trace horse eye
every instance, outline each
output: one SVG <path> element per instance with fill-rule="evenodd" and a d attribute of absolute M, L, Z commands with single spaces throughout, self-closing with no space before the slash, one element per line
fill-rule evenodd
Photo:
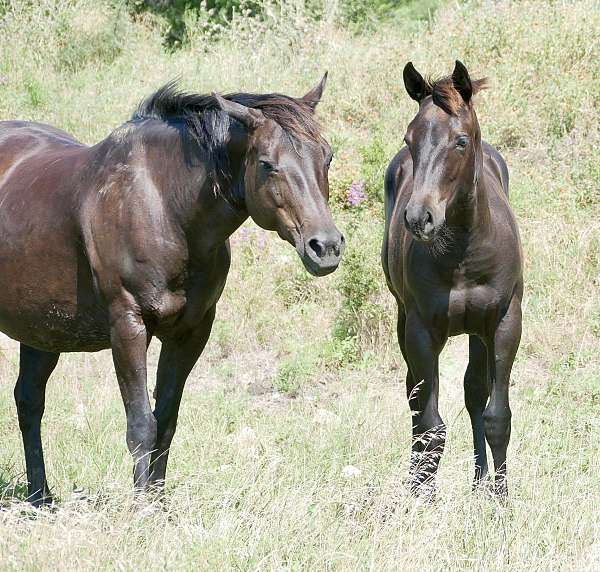
<path fill-rule="evenodd" d="M 457 138 L 456 143 L 456 147 L 461 150 L 465 149 L 468 143 L 468 138 L 463 136 Z"/>
<path fill-rule="evenodd" d="M 265 160 L 260 160 L 259 162 L 263 169 L 268 172 L 272 172 L 276 171 L 276 170 L 275 166 L 271 163 Z"/>

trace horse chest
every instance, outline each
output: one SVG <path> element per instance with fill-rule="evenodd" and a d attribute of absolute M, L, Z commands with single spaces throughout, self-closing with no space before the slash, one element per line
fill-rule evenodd
<path fill-rule="evenodd" d="M 490 314 L 494 312 L 498 304 L 498 297 L 494 289 L 486 285 L 465 286 L 461 284 L 449 290 L 447 311 L 448 335 L 458 335 L 463 333 L 474 334 L 484 334 Z"/>
<path fill-rule="evenodd" d="M 228 271 L 228 258 L 219 264 L 213 266 L 211 270 L 192 272 L 189 276 L 185 288 L 174 290 L 165 290 L 156 293 L 150 305 L 155 323 L 155 334 L 160 338 L 185 335 L 200 325 L 203 321 L 208 310 L 214 306 L 220 297 L 224 287 Z"/>

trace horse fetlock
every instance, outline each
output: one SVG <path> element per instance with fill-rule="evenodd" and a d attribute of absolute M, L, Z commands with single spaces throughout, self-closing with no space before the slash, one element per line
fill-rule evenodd
<path fill-rule="evenodd" d="M 409 473 L 416 484 L 422 484 L 434 477 L 437 472 L 443 451 L 443 442 L 432 446 L 430 440 L 424 449 L 412 449 L 411 456 Z"/>
<path fill-rule="evenodd" d="M 128 428 L 127 433 L 127 445 L 130 452 L 136 459 L 138 459 L 148 455 L 153 451 L 156 445 L 156 425 L 149 424 L 143 427 Z"/>
<path fill-rule="evenodd" d="M 41 508 L 50 507 L 54 504 L 54 499 L 50 492 L 46 488 L 46 490 L 30 493 L 27 499 L 33 507 L 37 508 Z"/>
<path fill-rule="evenodd" d="M 506 466 L 504 463 L 501 468 L 496 470 L 495 477 L 493 485 L 493 491 L 496 497 L 502 501 L 506 501 L 508 497 L 508 488 L 506 470 Z"/>
<path fill-rule="evenodd" d="M 411 457 L 411 467 L 409 483 L 409 487 L 411 495 L 427 501 L 431 501 L 435 498 L 436 490 L 436 476 L 439 459 L 432 458 L 431 454 L 424 454 L 420 453 L 418 459 Z"/>

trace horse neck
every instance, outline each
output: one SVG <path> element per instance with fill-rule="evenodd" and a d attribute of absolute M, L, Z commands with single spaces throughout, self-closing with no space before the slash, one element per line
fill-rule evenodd
<path fill-rule="evenodd" d="M 179 134 L 172 133 L 161 142 L 157 160 L 152 163 L 159 166 L 154 172 L 159 181 L 163 196 L 172 221 L 179 226 L 190 241 L 208 250 L 225 242 L 248 217 L 243 201 L 238 198 L 235 191 L 239 186 L 239 178 L 242 174 L 238 159 L 229 165 L 230 172 L 217 173 L 211 164 L 203 158 L 203 154 L 193 147 L 186 149 Z M 172 158 L 168 165 L 164 157 Z"/>
<path fill-rule="evenodd" d="M 215 235 L 212 239 L 215 243 L 224 242 L 248 217 L 244 197 L 244 181 L 246 161 L 246 156 L 248 148 L 248 134 L 233 122 L 230 126 L 229 141 L 227 149 L 226 173 L 215 172 L 208 175 L 196 202 L 197 212 L 193 227 L 203 234 L 209 227 Z"/>

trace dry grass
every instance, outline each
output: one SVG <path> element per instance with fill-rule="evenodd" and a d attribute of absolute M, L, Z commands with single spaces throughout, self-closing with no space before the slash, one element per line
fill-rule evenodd
<path fill-rule="evenodd" d="M 346 260 L 335 276 L 310 280 L 288 246 L 258 230 L 234 239 L 234 262 L 211 342 L 187 386 L 170 466 L 169 490 L 164 511 L 135 511 L 129 496 L 130 464 L 124 441 L 124 418 L 109 353 L 63 356 L 50 384 L 44 434 L 51 483 L 60 498 L 57 511 L 32 514 L 21 502 L 24 482 L 22 452 L 11 394 L 18 361 L 14 345 L 6 340 L 0 364 L 0 486 L 5 492 L 0 518 L 0 560 L 3 569 L 192 569 L 390 569 L 595 570 L 600 563 L 599 497 L 600 373 L 600 72 L 600 6 L 597 1 L 447 3 L 430 23 L 397 22 L 357 36 L 334 26 L 332 18 L 312 23 L 297 2 L 287 2 L 287 13 L 260 24 L 240 21 L 216 43 L 199 30 L 186 49 L 171 54 L 162 49 L 160 29 L 154 21 L 131 22 L 119 6 L 74 0 L 29 2 L 8 1 L 0 50 L 0 117 L 38 119 L 71 131 L 86 142 L 96 142 L 128 117 L 141 97 L 174 75 L 195 91 L 244 89 L 302 94 L 329 68 L 330 80 L 320 114 L 336 153 L 331 180 L 336 216 L 350 241 Z M 489 75 L 493 87 L 479 98 L 478 111 L 485 138 L 502 148 L 511 169 L 511 198 L 520 222 L 527 262 L 524 337 L 515 368 L 512 396 L 514 429 L 509 453 L 512 496 L 506 509 L 484 495 L 471 495 L 470 431 L 461 391 L 466 352 L 464 340 L 454 340 L 442 356 L 442 414 L 449 427 L 449 440 L 440 475 L 440 500 L 423 508 L 406 496 L 403 480 L 407 469 L 410 421 L 401 385 L 404 369 L 392 331 L 396 313 L 380 272 L 378 253 L 382 230 L 381 184 L 383 169 L 401 144 L 405 126 L 416 109 L 401 86 L 401 67 L 410 59 L 424 73 L 447 74 L 458 56 L 476 76 Z M 358 210 L 344 207 L 345 190 L 353 180 L 365 181 L 369 201 Z M 151 364 L 155 366 L 158 347 L 151 346 Z"/>

